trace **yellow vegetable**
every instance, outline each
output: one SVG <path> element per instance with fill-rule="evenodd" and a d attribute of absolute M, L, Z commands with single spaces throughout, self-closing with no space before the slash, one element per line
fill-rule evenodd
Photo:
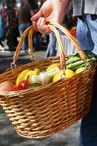
<path fill-rule="evenodd" d="M 18 86 L 18 85 L 21 81 L 25 79 L 26 74 L 31 70 L 29 69 L 25 69 L 27 70 L 22 71 L 18 76 L 16 80 L 16 86 Z"/>
<path fill-rule="evenodd" d="M 61 65 L 58 63 L 53 63 L 55 64 L 51 64 L 51 65 L 47 67 L 46 72 L 50 71 L 51 69 L 56 67 Z"/>
<path fill-rule="evenodd" d="M 35 75 L 39 75 L 40 71 L 39 69 L 36 69 L 32 70 L 26 73 L 25 77 L 25 81 L 29 75 L 28 81 L 31 83 L 32 83 L 32 76 Z"/>
<path fill-rule="evenodd" d="M 62 78 L 69 78 L 75 75 L 75 72 L 70 69 L 65 69 L 65 75 L 63 74 L 63 70 L 59 71 L 58 73 L 54 75 L 53 80 L 53 82 L 55 82 Z"/>
<path fill-rule="evenodd" d="M 74 72 L 77 74 L 85 70 L 87 68 L 85 67 L 81 67 L 79 68 Z"/>
<path fill-rule="evenodd" d="M 36 73 L 38 76 L 40 72 L 40 69 L 36 68 L 33 70 L 37 72 Z"/>

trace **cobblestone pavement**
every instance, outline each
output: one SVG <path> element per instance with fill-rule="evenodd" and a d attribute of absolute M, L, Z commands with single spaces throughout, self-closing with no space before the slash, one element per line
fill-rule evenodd
<path fill-rule="evenodd" d="M 17 134 L 13 126 L 9 120 L 7 116 L 1 106 L 0 108 L 0 146 L 78 146 L 79 130 L 80 125 L 80 121 L 79 121 L 73 125 L 69 128 L 61 132 L 56 134 L 53 136 L 47 138 L 41 139 L 27 139 L 22 137 Z M 12 61 L 12 55 L 14 54 L 0 54 L 0 71 L 1 73 L 5 71 L 10 65 L 10 64 Z M 20 55 L 19 63 L 18 61 L 17 64 L 25 63 L 29 62 L 29 56 L 27 55 Z M 41 59 L 44 57 L 45 51 L 38 51 L 40 52 L 35 52 L 35 58 L 40 60 Z"/>

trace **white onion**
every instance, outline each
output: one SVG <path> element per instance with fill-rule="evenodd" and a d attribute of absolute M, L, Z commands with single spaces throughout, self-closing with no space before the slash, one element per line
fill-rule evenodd
<path fill-rule="evenodd" d="M 48 83 L 47 82 L 47 76 L 46 72 L 41 72 L 39 76 L 39 79 L 42 84 Z"/>

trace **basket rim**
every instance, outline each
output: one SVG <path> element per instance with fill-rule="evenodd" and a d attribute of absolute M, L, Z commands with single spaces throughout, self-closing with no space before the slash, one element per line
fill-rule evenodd
<path fill-rule="evenodd" d="M 88 73 L 90 69 L 91 71 L 91 73 L 95 71 L 89 67 L 91 66 L 92 68 L 93 66 L 97 67 L 97 62 L 96 64 L 90 65 L 86 67 L 86 69 L 81 72 L 77 74 L 76 74 L 70 78 L 65 79 L 67 78 L 64 79 L 64 78 L 58 80 L 58 81 L 50 83 L 44 84 L 41 86 L 39 86 L 35 88 L 29 88 L 21 90 L 15 91 L 2 91 L 0 92 L 0 96 L 17 96 L 23 94 L 21 93 L 26 93 L 27 91 L 32 92 L 30 91 L 36 92 L 40 90 L 49 89 L 47 88 L 52 87 L 64 82 L 65 83 L 69 81 L 70 82 L 74 79 L 76 79 L 76 77 L 80 76 L 86 73 L 87 71 Z"/>

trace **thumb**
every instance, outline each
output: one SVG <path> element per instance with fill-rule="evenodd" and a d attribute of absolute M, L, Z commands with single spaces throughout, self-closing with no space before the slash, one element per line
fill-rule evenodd
<path fill-rule="evenodd" d="M 36 21 L 37 22 L 39 18 L 43 16 L 41 9 L 40 11 L 35 14 L 35 15 L 31 17 L 31 21 Z"/>

